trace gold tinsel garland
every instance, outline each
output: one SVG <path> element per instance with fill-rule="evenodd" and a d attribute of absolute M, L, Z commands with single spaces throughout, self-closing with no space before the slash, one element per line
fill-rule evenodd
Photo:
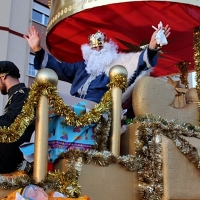
<path fill-rule="evenodd" d="M 40 96 L 47 96 L 54 110 L 55 114 L 65 117 L 65 120 L 68 125 L 77 126 L 85 126 L 93 123 L 97 123 L 94 133 L 96 135 L 97 141 L 96 148 L 100 151 L 105 150 L 106 148 L 111 122 L 111 118 L 110 111 L 112 104 L 111 91 L 112 87 L 120 87 L 123 91 L 127 85 L 126 79 L 120 75 L 116 75 L 110 82 L 111 83 L 107 86 L 111 88 L 105 94 L 102 99 L 100 103 L 98 104 L 92 109 L 87 113 L 81 116 L 77 116 L 72 110 L 70 106 L 65 105 L 63 99 L 58 96 L 56 88 L 47 82 L 43 83 L 36 82 L 31 86 L 28 98 L 22 109 L 21 114 L 17 116 L 13 124 L 9 127 L 0 127 L 0 142 L 5 142 L 9 143 L 18 140 L 25 130 L 34 119 L 35 117 L 35 112 Z M 80 187 L 77 182 L 79 173 L 75 167 L 74 156 L 69 159 L 69 163 L 67 172 L 60 172 L 58 171 L 53 173 L 51 172 L 48 173 L 46 179 L 39 183 L 35 183 L 33 179 L 26 174 L 17 172 L 13 174 L 4 174 L 0 175 L 0 187 L 5 189 L 22 188 L 30 184 L 34 184 L 39 186 L 45 188 L 53 189 L 54 191 L 58 191 L 64 194 L 68 197 L 79 197 L 80 193 Z"/>
<path fill-rule="evenodd" d="M 35 111 L 38 104 L 39 100 L 42 95 L 47 96 L 54 110 L 55 114 L 65 117 L 65 121 L 67 125 L 78 127 L 86 126 L 93 123 L 97 123 L 100 119 L 103 113 L 110 111 L 112 104 L 112 98 L 111 91 L 112 87 L 120 87 L 123 91 L 127 85 L 126 79 L 120 75 L 116 75 L 110 82 L 108 86 L 110 88 L 104 95 L 100 103 L 95 105 L 95 107 L 88 112 L 83 115 L 79 116 L 73 111 L 72 111 L 71 107 L 66 105 L 61 97 L 59 97 L 56 87 L 52 86 L 49 82 L 43 83 L 34 82 L 30 89 L 29 95 L 23 107 L 21 113 L 17 117 L 10 127 L 0 127 L 0 142 L 5 143 L 11 143 L 17 141 L 21 136 L 29 125 L 35 118 Z"/>
<path fill-rule="evenodd" d="M 74 162 L 80 162 L 80 158 L 84 159 L 87 164 L 93 160 L 98 165 L 105 166 L 114 163 L 122 164 L 126 170 L 138 172 L 138 176 L 140 189 L 141 199 L 162 199 L 163 191 L 162 158 L 162 151 L 161 147 L 162 135 L 164 135 L 172 140 L 180 151 L 199 169 L 200 167 L 200 156 L 198 150 L 190 144 L 188 141 L 181 137 L 181 135 L 186 136 L 200 138 L 200 128 L 174 120 L 169 122 L 159 117 L 155 117 L 148 115 L 134 118 L 131 123 L 141 123 L 141 124 L 137 131 L 136 150 L 136 156 L 131 155 L 115 157 L 109 151 L 105 151 L 105 143 L 107 139 L 109 128 L 106 124 L 106 118 L 102 118 L 102 114 L 106 112 L 110 113 L 111 103 L 111 89 L 106 93 L 102 99 L 101 103 L 96 106 L 88 113 L 78 118 L 75 113 L 73 113 L 70 107 L 66 106 L 61 98 L 57 94 L 56 88 L 47 83 L 44 84 L 34 83 L 31 87 L 30 93 L 21 113 L 10 127 L 0 127 L 0 142 L 12 142 L 17 140 L 35 117 L 35 109 L 41 95 L 46 95 L 52 104 L 52 106 L 56 113 L 65 117 L 67 122 L 71 125 L 80 126 L 86 125 L 99 119 L 101 119 L 96 129 L 95 134 L 99 135 L 97 147 L 103 150 L 102 152 L 97 151 L 81 152 L 73 150 L 63 153 L 59 159 L 67 159 L 69 163 L 67 166 L 67 172 L 49 172 L 45 180 L 40 183 L 34 183 L 31 177 L 26 176 L 26 175 L 6 177 L 4 175 L 0 175 L 0 186 L 6 189 L 23 187 L 31 183 L 36 184 L 44 188 L 49 188 L 67 195 L 69 197 L 77 197 L 80 193 L 80 187 L 77 182 L 80 171 L 76 169 L 78 165 Z M 110 84 L 114 87 L 118 86 L 118 82 L 123 83 L 122 79 L 118 78 L 115 82 Z M 78 120 L 78 123 L 74 124 L 73 120 Z M 101 133 L 104 132 L 104 136 L 101 139 Z M 110 125 L 111 121 L 108 114 L 109 123 Z M 104 126 L 106 129 L 101 130 Z M 69 110 L 70 114 L 66 114 Z M 93 119 L 97 114 L 97 118 Z M 63 110 L 59 106 L 60 104 Z"/>
<path fill-rule="evenodd" d="M 173 141 L 177 147 L 188 159 L 192 163 L 200 170 L 200 157 L 198 149 L 192 146 L 188 141 L 181 137 L 182 136 L 195 137 L 200 139 L 200 127 L 190 125 L 192 124 L 183 123 L 177 120 L 168 121 L 161 118 L 150 115 L 144 115 L 146 116 L 137 117 L 132 120 L 132 123 L 141 123 L 136 133 L 137 135 L 137 140 L 135 141 L 136 149 L 136 156 L 131 155 L 115 157 L 110 151 L 102 151 L 100 152 L 95 150 L 89 151 L 70 150 L 62 154 L 58 159 L 66 159 L 69 163 L 66 167 L 67 172 L 49 172 L 46 179 L 39 185 L 45 188 L 50 188 L 62 192 L 67 195 L 73 194 L 74 196 L 78 195 L 80 191 L 80 187 L 77 182 L 78 177 L 80 173 L 80 158 L 84 160 L 87 164 L 92 161 L 101 166 L 107 166 L 113 163 L 122 164 L 126 170 L 138 172 L 138 176 L 141 199 L 156 199 L 161 200 L 163 195 L 163 185 L 162 162 L 162 150 L 161 145 L 162 139 L 162 135 L 164 135 Z M 4 188 L 14 186 L 12 187 L 21 186 L 16 183 L 34 183 L 30 179 L 29 181 L 23 177 L 18 177 L 17 182 L 7 178 L 7 180 L 0 178 L 1 182 L 0 183 Z M 76 166 L 78 165 L 73 162 L 79 162 L 79 167 Z M 70 186 L 64 184 L 66 182 Z M 15 186 L 11 184 L 15 182 Z M 58 183 L 56 185 L 54 180 Z"/>
<path fill-rule="evenodd" d="M 181 83 L 185 85 L 185 88 L 189 88 L 188 77 L 188 71 L 191 64 L 192 63 L 188 62 L 184 61 L 185 62 L 180 62 L 175 66 L 179 69 L 180 73 L 180 77 Z"/>
<path fill-rule="evenodd" d="M 110 133 L 111 121 L 112 121 L 111 118 L 111 113 L 109 110 L 108 112 L 102 115 L 101 118 L 96 125 L 94 129 L 95 139 L 96 137 L 96 142 L 95 149 L 98 151 L 102 151 L 107 149 L 106 147 L 108 143 L 109 133 Z"/>
<path fill-rule="evenodd" d="M 163 119 L 159 117 L 155 117 L 151 115 L 144 115 L 146 116 L 137 117 L 131 122 L 136 123 L 141 123 L 137 131 L 136 150 L 136 156 L 142 158 L 143 158 L 145 164 L 142 168 L 138 170 L 138 179 L 140 182 L 139 186 L 140 188 L 141 199 L 162 199 L 163 193 L 163 186 L 162 163 L 162 150 L 161 145 L 162 139 L 162 135 L 164 135 L 173 141 L 178 149 L 187 157 L 189 161 L 197 167 L 197 169 L 200 169 L 200 159 L 199 150 L 190 144 L 188 141 L 181 137 L 182 136 L 195 137 L 200 139 L 200 127 L 193 126 L 187 123 L 183 123 L 177 120 L 168 121 Z"/>
<path fill-rule="evenodd" d="M 115 75 L 110 81 L 109 86 L 110 88 L 114 88 L 117 87 L 121 89 L 123 92 L 128 86 L 127 78 L 125 76 L 119 75 Z"/>
<path fill-rule="evenodd" d="M 68 197 L 74 198 L 80 197 L 81 191 L 81 187 L 78 182 L 78 178 L 82 169 L 82 159 L 83 158 L 79 157 L 74 156 L 77 154 L 70 154 L 70 157 L 68 157 L 67 162 L 65 165 L 66 167 L 66 171 L 64 172 L 57 171 L 55 172 L 48 172 L 48 174 L 46 178 L 42 183 L 41 187 L 44 188 L 52 189 L 54 191 L 58 191 L 63 194 L 64 194 Z"/>

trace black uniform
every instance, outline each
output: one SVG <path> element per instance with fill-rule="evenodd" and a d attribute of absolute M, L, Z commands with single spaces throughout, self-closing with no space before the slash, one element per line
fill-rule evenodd
<path fill-rule="evenodd" d="M 0 143 L 0 173 L 9 173 L 15 171 L 17 167 L 17 165 L 21 163 L 23 159 L 23 155 L 19 148 L 20 145 L 25 142 L 29 142 L 32 134 L 35 128 L 34 125 L 29 125 L 25 132 L 18 141 L 11 143 Z M 14 121 L 18 114 L 20 114 L 25 101 L 28 96 L 29 89 L 27 87 L 26 88 L 24 83 L 20 83 L 16 85 L 15 85 L 8 90 L 8 101 L 5 107 L 4 113 L 0 118 L 0 126 L 10 126 Z"/>

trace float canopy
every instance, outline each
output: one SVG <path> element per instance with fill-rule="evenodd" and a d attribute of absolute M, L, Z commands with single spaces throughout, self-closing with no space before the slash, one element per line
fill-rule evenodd
<path fill-rule="evenodd" d="M 196 0 L 174 1 L 138 1 L 94 0 L 51 0 L 51 11 L 49 23 L 47 29 L 47 35 L 46 40 L 49 51 L 58 59 L 62 61 L 73 62 L 82 60 L 82 56 L 80 48 L 81 44 L 88 43 L 88 35 L 94 33 L 98 30 L 105 33 L 106 35 L 118 44 L 120 51 L 127 52 L 136 52 L 141 50 L 141 47 L 149 43 L 153 30 L 152 25 L 157 26 L 160 21 L 162 21 L 163 25 L 169 24 L 171 28 L 171 34 L 168 39 L 168 45 L 163 46 L 159 54 L 159 60 L 157 65 L 152 74 L 152 76 L 165 76 L 179 73 L 177 66 L 178 63 L 185 62 L 191 63 L 188 71 L 194 71 L 194 29 L 199 26 L 200 20 L 200 3 Z"/>

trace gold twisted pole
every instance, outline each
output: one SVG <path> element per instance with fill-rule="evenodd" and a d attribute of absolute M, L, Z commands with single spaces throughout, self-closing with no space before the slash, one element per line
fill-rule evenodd
<path fill-rule="evenodd" d="M 48 136 L 49 116 L 49 102 L 46 96 L 42 95 L 39 100 L 36 111 L 36 117 L 35 142 L 34 159 L 33 178 L 35 182 L 40 182 L 45 179 L 45 178 L 47 174 L 48 152 Z M 38 82 L 44 83 L 48 81 L 49 82 L 56 87 L 58 82 L 58 77 L 56 73 L 52 70 L 47 68 L 44 69 L 40 70 L 37 74 L 35 79 L 37 83 Z"/>
<path fill-rule="evenodd" d="M 121 129 L 121 122 L 122 104 L 122 90 L 120 87 L 116 86 L 117 87 L 112 87 L 112 95 L 113 99 L 112 112 L 112 124 L 111 129 L 110 146 L 110 150 L 115 156 L 119 156 L 120 154 L 120 147 Z M 124 67 L 120 65 L 116 65 L 111 68 L 109 72 L 110 79 L 111 83 L 113 79 L 120 75 L 125 77 L 126 79 L 128 73 L 125 67 Z"/>

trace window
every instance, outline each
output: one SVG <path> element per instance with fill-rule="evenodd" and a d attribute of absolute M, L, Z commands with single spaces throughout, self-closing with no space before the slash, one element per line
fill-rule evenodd
<path fill-rule="evenodd" d="M 41 24 L 47 26 L 49 18 L 50 10 L 50 9 L 35 2 L 33 2 L 32 18 L 32 20 Z"/>
<path fill-rule="evenodd" d="M 35 70 L 34 67 L 33 63 L 34 59 L 35 56 L 32 54 L 29 55 L 29 60 L 28 73 L 29 76 L 34 77 L 36 76 L 38 70 Z"/>

